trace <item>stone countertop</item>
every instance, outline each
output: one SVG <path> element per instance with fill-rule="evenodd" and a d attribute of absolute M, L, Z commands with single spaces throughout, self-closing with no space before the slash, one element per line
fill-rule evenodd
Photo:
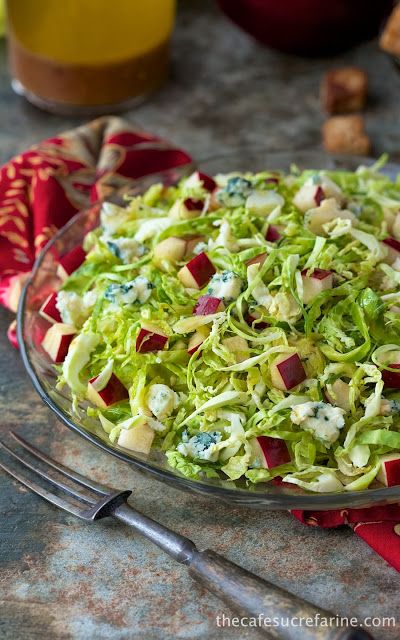
<path fill-rule="evenodd" d="M 217 628 L 216 616 L 229 611 L 220 602 L 190 580 L 185 570 L 131 531 L 107 520 L 90 527 L 46 504 L 1 473 L 0 478 L 0 635 L 4 640 L 83 639 L 124 640 L 138 638 L 149 640 L 197 639 L 245 639 L 259 636 L 253 629 Z M 400 128 L 399 113 L 400 75 L 373 42 L 334 59 L 297 59 L 262 48 L 220 16 L 211 2 L 187 0 L 181 7 L 174 39 L 172 79 L 164 89 L 126 117 L 147 129 L 171 139 L 201 158 L 240 145 L 264 145 L 272 150 L 319 148 L 319 130 L 323 117 L 319 107 L 318 86 L 321 75 L 327 68 L 346 63 L 360 64 L 370 72 L 371 96 L 366 118 L 376 154 L 387 151 L 395 158 L 400 158 Z M 1 432 L 14 428 L 36 441 L 59 460 L 116 487 L 133 488 L 135 506 L 193 539 L 202 548 L 210 547 L 264 577 L 342 616 L 399 616 L 398 574 L 348 529 L 322 530 L 303 526 L 286 513 L 250 511 L 182 493 L 145 476 L 90 445 L 58 423 L 33 390 L 17 352 L 10 347 L 4 334 L 11 315 L 3 311 L 0 317 L 0 384 Z M 3 44 L 0 50 L 0 161 L 4 161 L 37 140 L 73 126 L 80 121 L 43 114 L 14 96 L 9 88 Z M 376 639 L 393 640 L 398 636 L 398 629 L 382 628 L 374 630 Z"/>

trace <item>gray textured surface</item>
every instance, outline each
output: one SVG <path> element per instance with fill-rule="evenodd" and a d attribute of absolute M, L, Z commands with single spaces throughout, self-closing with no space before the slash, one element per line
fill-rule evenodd
<path fill-rule="evenodd" d="M 52 508 L 0 474 L 0 637 L 5 640 L 74 639 L 126 639 L 165 640 L 192 638 L 198 640 L 251 638 L 258 635 L 253 631 L 216 628 L 216 616 L 225 610 L 216 599 L 191 582 L 183 569 L 131 532 L 107 520 L 90 528 Z M 322 120 L 318 99 L 318 79 L 325 68 L 345 62 L 360 63 L 370 71 L 371 93 L 367 122 L 377 154 L 385 150 L 400 158 L 400 129 L 399 114 L 400 76 L 375 44 L 366 45 L 335 60 L 301 60 L 264 50 L 220 17 L 209 2 L 187 2 L 179 17 L 174 49 L 173 77 L 167 88 L 127 117 L 151 131 L 173 139 L 200 158 L 237 144 L 263 143 L 273 149 L 314 148 L 319 146 L 319 127 Z M 251 512 L 180 493 L 138 473 L 94 448 L 58 424 L 34 393 L 17 354 L 3 337 L 10 316 L 2 311 L 0 321 L 0 386 L 1 432 L 14 428 L 34 439 L 59 459 L 115 486 L 133 488 L 135 503 L 140 509 L 194 539 L 201 548 L 210 547 L 263 576 L 343 616 L 399 616 L 398 574 L 347 529 L 328 531 L 304 527 L 285 513 Z M 39 139 L 69 127 L 78 122 L 40 113 L 12 95 L 7 79 L 3 47 L 0 51 L 0 157 L 2 161 Z M 375 630 L 376 639 L 394 640 L 399 634 L 398 628 Z"/>

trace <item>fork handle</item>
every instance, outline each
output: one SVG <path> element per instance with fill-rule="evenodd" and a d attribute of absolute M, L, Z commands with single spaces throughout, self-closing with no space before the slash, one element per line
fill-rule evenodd
<path fill-rule="evenodd" d="M 285 640 L 298 640 L 301 634 L 302 640 L 372 640 L 372 635 L 360 628 L 344 628 L 339 626 L 334 615 L 303 600 L 279 587 L 260 578 L 221 556 L 211 550 L 201 552 L 196 550 L 189 565 L 189 573 L 244 617 L 255 618 L 258 622 L 258 629 L 270 637 Z M 321 620 L 333 620 L 330 626 L 321 626 Z M 305 622 L 308 617 L 315 621 L 313 626 L 306 626 Z"/>
<path fill-rule="evenodd" d="M 300 631 L 302 640 L 372 640 L 372 636 L 363 630 L 355 628 L 351 629 L 344 629 L 335 624 L 336 616 L 305 601 L 279 587 L 262 579 L 210 550 L 198 551 L 194 543 L 187 538 L 168 528 L 136 510 L 128 502 L 112 506 L 110 514 L 139 532 L 180 563 L 187 565 L 191 575 L 243 616 L 275 620 L 298 619 L 303 618 L 303 626 L 283 623 L 276 626 L 268 626 L 261 622 L 259 630 L 271 637 L 280 638 L 284 640 L 298 640 Z M 318 623 L 318 615 L 320 620 L 325 618 L 334 620 L 329 628 Z M 305 618 L 313 618 L 316 622 L 315 626 L 305 626 Z"/>

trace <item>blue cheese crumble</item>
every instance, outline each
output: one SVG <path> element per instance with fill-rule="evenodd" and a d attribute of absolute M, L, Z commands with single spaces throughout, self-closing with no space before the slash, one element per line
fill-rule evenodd
<path fill-rule="evenodd" d="M 219 451 L 217 450 L 215 446 L 221 439 L 221 434 L 218 432 L 201 432 L 190 438 L 187 432 L 185 430 L 182 435 L 182 442 L 178 444 L 177 449 L 182 455 L 196 459 L 206 460 L 215 462 L 218 458 Z"/>
<path fill-rule="evenodd" d="M 138 276 L 132 281 L 122 284 L 112 284 L 108 286 L 104 294 L 105 299 L 118 305 L 129 305 L 138 302 L 143 304 L 143 303 L 147 302 L 151 295 L 154 285 L 146 278 L 142 276 Z"/>
<path fill-rule="evenodd" d="M 229 303 L 237 299 L 241 292 L 243 284 L 242 279 L 236 274 L 234 272 L 225 270 L 221 273 L 218 273 L 213 276 L 211 280 L 207 291 L 208 295 L 219 298 L 226 303 Z"/>
<path fill-rule="evenodd" d="M 106 240 L 107 245 L 112 254 L 122 261 L 125 264 L 131 264 L 135 259 L 143 256 L 146 250 L 144 246 L 132 238 L 120 237 L 118 238 L 111 238 Z"/>
<path fill-rule="evenodd" d="M 217 199 L 220 204 L 226 207 L 238 207 L 244 205 L 248 196 L 249 196 L 252 190 L 252 186 L 251 182 L 239 176 L 235 176 L 228 179 L 227 184 L 217 192 Z"/>
<path fill-rule="evenodd" d="M 328 448 L 337 440 L 345 423 L 344 417 L 346 412 L 342 409 L 323 402 L 315 402 L 309 401 L 294 407 L 291 412 L 291 422 L 312 433 L 312 435 L 322 441 Z"/>

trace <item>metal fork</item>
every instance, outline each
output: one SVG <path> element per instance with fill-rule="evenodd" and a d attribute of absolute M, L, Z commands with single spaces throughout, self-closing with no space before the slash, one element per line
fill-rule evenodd
<path fill-rule="evenodd" d="M 372 636 L 360 628 L 342 628 L 334 615 L 313 605 L 249 572 L 210 550 L 199 551 L 192 541 L 135 510 L 127 501 L 132 491 L 116 491 L 109 487 L 91 480 L 55 461 L 14 432 L 10 434 L 20 447 L 19 451 L 0 442 L 0 446 L 7 458 L 14 460 L 12 466 L 0 459 L 0 467 L 24 485 L 54 505 L 90 523 L 108 516 L 115 518 L 139 532 L 177 561 L 188 566 L 189 573 L 241 615 L 257 619 L 260 631 L 272 637 L 290 640 L 338 640 L 371 640 Z M 29 470 L 55 487 L 56 493 L 37 483 L 22 471 L 21 467 Z M 304 626 L 307 617 L 315 620 L 313 626 Z M 323 621 L 330 618 L 335 621 L 328 628 Z"/>

